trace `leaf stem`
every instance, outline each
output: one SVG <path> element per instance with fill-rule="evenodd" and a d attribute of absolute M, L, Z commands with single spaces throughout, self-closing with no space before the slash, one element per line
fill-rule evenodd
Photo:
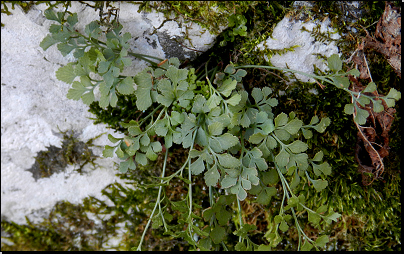
<path fill-rule="evenodd" d="M 137 248 L 138 251 L 141 251 L 141 246 L 144 239 L 146 233 L 150 225 L 152 219 L 157 207 L 157 205 L 160 205 L 160 199 L 161 193 L 163 186 L 160 186 L 156 202 L 152 212 L 148 221 L 141 237 L 140 242 Z M 166 165 L 169 148 L 166 151 L 164 163 L 161 177 L 163 178 L 165 174 Z M 163 180 L 161 180 L 161 183 L 163 183 Z"/>

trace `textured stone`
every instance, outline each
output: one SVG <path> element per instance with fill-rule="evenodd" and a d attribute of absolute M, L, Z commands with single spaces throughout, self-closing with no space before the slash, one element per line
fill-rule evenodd
<path fill-rule="evenodd" d="M 64 58 L 54 45 L 44 52 L 38 45 L 48 33 L 49 26 L 56 22 L 47 20 L 42 12 L 48 7 L 44 4 L 35 5 L 26 15 L 17 4 L 13 11 L 8 3 L 12 15 L 1 14 L 2 23 L 6 25 L 1 28 L 1 170 L 1 215 L 18 223 L 25 223 L 25 214 L 34 221 L 40 220 L 42 216 L 46 216 L 57 201 L 66 200 L 72 203 L 80 203 L 82 199 L 90 195 L 102 199 L 101 190 L 108 185 L 116 181 L 124 184 L 115 174 L 114 162 L 119 162 L 118 158 L 100 158 L 95 161 L 101 166 L 93 171 L 88 168 L 92 165 L 86 165 L 82 170 L 89 172 L 81 175 L 69 164 L 63 172 L 52 175 L 48 178 L 41 178 L 36 182 L 31 172 L 26 171 L 34 164 L 34 157 L 40 151 L 45 151 L 47 146 L 61 147 L 61 137 L 54 134 L 58 132 L 58 128 L 63 131 L 71 129 L 80 134 L 79 139 L 84 142 L 105 132 L 118 137 L 123 134 L 115 134 L 103 124 L 94 125 L 89 118 L 95 116 L 87 111 L 88 107 L 80 101 L 69 100 L 65 97 L 71 86 L 56 79 L 55 72 L 62 66 L 76 59 L 70 54 Z M 164 25 L 153 34 L 154 30 L 162 24 L 165 18 L 161 13 L 137 13 L 138 5 L 120 2 L 119 20 L 123 26 L 123 32 L 128 32 L 132 34 L 131 51 L 163 58 L 176 56 L 185 60 L 184 54 L 195 58 L 194 51 L 181 47 L 172 38 L 182 40 L 184 28 L 173 22 Z M 69 11 L 78 13 L 77 29 L 82 32 L 86 24 L 99 18 L 98 13 L 94 9 L 73 1 Z M 194 44 L 201 50 L 207 50 L 216 38 L 207 32 L 198 37 L 194 35 L 189 37 L 199 41 Z M 133 59 L 133 68 L 125 71 L 126 75 L 130 74 L 134 75 L 147 66 L 146 62 Z M 111 144 L 105 134 L 92 143 L 99 145 Z M 198 33 L 203 32 L 198 25 L 194 24 L 191 29 Z M 94 148 L 92 153 L 102 156 L 102 149 Z M 177 48 L 178 50 L 166 53 L 165 49 Z M 183 45 L 190 46 L 186 40 Z"/>

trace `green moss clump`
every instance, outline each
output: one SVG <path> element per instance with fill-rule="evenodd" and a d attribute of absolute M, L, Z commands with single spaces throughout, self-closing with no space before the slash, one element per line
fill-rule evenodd
<path fill-rule="evenodd" d="M 41 178 L 50 177 L 52 174 L 61 172 L 65 169 L 67 165 L 72 165 L 74 164 L 79 165 L 78 171 L 80 174 L 82 169 L 87 163 L 91 163 L 95 167 L 94 160 L 99 157 L 93 154 L 91 150 L 93 140 L 99 137 L 99 136 L 89 140 L 85 143 L 78 140 L 75 136 L 73 131 L 59 132 L 63 134 L 62 147 L 60 148 L 50 145 L 47 151 L 40 151 L 35 158 L 35 162 L 33 166 L 26 170 L 33 173 L 33 177 L 34 177 L 36 181 Z"/>

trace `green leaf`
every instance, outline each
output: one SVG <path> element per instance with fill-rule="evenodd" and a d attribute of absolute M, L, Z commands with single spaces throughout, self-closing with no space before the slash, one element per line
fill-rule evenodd
<path fill-rule="evenodd" d="M 313 137 L 313 135 L 312 131 L 304 128 L 300 129 L 302 130 L 303 135 L 305 139 L 309 139 Z"/>
<path fill-rule="evenodd" d="M 326 162 L 323 163 L 319 165 L 313 164 L 312 167 L 313 165 L 313 170 L 316 175 L 318 176 L 321 174 L 317 171 L 319 171 L 325 175 L 326 175 L 326 176 L 331 174 L 331 166 Z"/>
<path fill-rule="evenodd" d="M 382 112 L 384 110 L 384 106 L 382 104 L 380 100 L 373 100 L 373 111 L 377 113 Z"/>
<path fill-rule="evenodd" d="M 160 136 L 165 137 L 168 131 L 168 125 L 167 127 L 168 121 L 168 119 L 167 118 L 163 118 L 165 119 L 157 120 L 155 126 L 155 130 L 156 134 Z"/>
<path fill-rule="evenodd" d="M 194 99 L 194 101 L 193 106 L 191 110 L 192 112 L 197 114 L 198 113 L 205 113 L 210 111 L 210 110 L 206 103 L 208 103 L 207 102 L 204 96 L 200 94 L 197 94 Z"/>
<path fill-rule="evenodd" d="M 134 136 L 136 136 L 143 133 L 140 128 L 139 126 L 130 126 L 128 129 L 129 133 Z"/>
<path fill-rule="evenodd" d="M 171 125 L 174 127 L 184 122 L 185 118 L 184 114 L 182 114 L 176 111 L 172 111 L 171 113 L 170 122 L 171 120 Z"/>
<path fill-rule="evenodd" d="M 241 164 L 240 160 L 227 153 L 223 153 L 225 154 L 216 154 L 217 157 L 219 161 L 220 165 L 226 168 L 236 168 L 240 166 Z"/>
<path fill-rule="evenodd" d="M 221 182 L 221 187 L 224 189 L 231 187 L 235 185 L 236 185 L 237 181 L 238 178 L 232 177 L 231 177 L 228 175 L 226 175 Z"/>
<path fill-rule="evenodd" d="M 72 28 L 78 21 L 78 17 L 77 13 L 73 13 L 73 14 L 68 16 L 67 18 L 67 22 Z"/>
<path fill-rule="evenodd" d="M 258 185 L 260 179 L 256 176 L 258 175 L 258 171 L 253 167 L 247 167 L 249 168 L 244 167 L 243 170 L 242 175 L 241 173 L 242 178 L 246 179 L 254 185 Z M 251 189 L 251 187 L 247 188 L 250 189 Z M 264 162 L 265 164 L 265 161 Z"/>
<path fill-rule="evenodd" d="M 79 58 L 83 57 L 85 52 L 84 53 L 84 49 L 82 49 L 76 48 L 76 49 L 73 55 L 75 58 Z"/>
<path fill-rule="evenodd" d="M 340 216 L 341 218 L 341 214 L 333 212 L 332 210 L 329 215 L 324 218 L 324 219 L 328 225 L 329 223 L 330 225 L 331 221 L 337 222 L 337 220 Z"/>
<path fill-rule="evenodd" d="M 320 151 L 316 153 L 312 160 L 315 161 L 321 161 L 323 159 L 323 155 L 324 155 L 323 151 Z"/>
<path fill-rule="evenodd" d="M 356 69 L 351 69 L 351 70 L 346 73 L 352 75 L 354 76 L 357 77 L 361 76 L 360 75 L 360 71 Z"/>
<path fill-rule="evenodd" d="M 120 138 L 116 138 L 114 137 L 110 134 L 108 134 L 108 139 L 113 143 L 115 143 L 121 140 Z"/>
<path fill-rule="evenodd" d="M 354 118 L 355 122 L 359 124 L 360 125 L 364 125 L 366 122 L 368 115 L 369 117 L 369 112 L 365 110 L 358 107 L 357 109 L 357 113 L 355 117 Z"/>
<path fill-rule="evenodd" d="M 289 227 L 286 222 L 287 221 L 282 220 L 284 221 L 281 221 L 279 228 L 281 231 L 286 232 L 289 228 Z"/>
<path fill-rule="evenodd" d="M 53 34 L 53 33 L 57 33 L 61 31 L 62 31 L 62 27 L 64 26 L 61 25 L 51 24 L 49 30 L 49 32 Z"/>
<path fill-rule="evenodd" d="M 319 214 L 309 211 L 307 211 L 308 213 L 308 218 L 309 222 L 311 222 L 315 225 L 319 225 L 321 218 Z"/>
<path fill-rule="evenodd" d="M 238 242 L 235 246 L 234 249 L 237 251 L 247 251 L 247 249 L 246 245 L 242 242 Z"/>
<path fill-rule="evenodd" d="M 318 180 L 310 180 L 312 183 L 317 192 L 319 192 L 326 188 L 328 186 L 328 182 L 329 181 L 320 179 Z"/>
<path fill-rule="evenodd" d="M 146 156 L 149 160 L 154 161 L 158 158 L 158 156 L 153 150 L 150 146 L 148 148 L 147 146 L 146 155 Z"/>
<path fill-rule="evenodd" d="M 44 11 L 44 14 L 47 19 L 57 21 L 60 23 L 61 23 L 61 21 L 58 16 L 56 16 L 55 12 L 53 10 L 49 9 L 48 9 Z"/>
<path fill-rule="evenodd" d="M 340 58 L 337 54 L 332 54 L 327 60 L 328 64 L 328 68 L 332 71 L 334 72 L 338 72 L 338 71 L 342 70 L 342 62 Z"/>
<path fill-rule="evenodd" d="M 344 88 L 348 89 L 350 84 L 349 78 L 347 77 L 343 77 L 337 76 L 339 77 L 331 77 L 331 79 L 332 79 L 335 86 L 339 88 Z"/>
<path fill-rule="evenodd" d="M 135 93 L 137 99 L 136 101 L 136 105 L 139 110 L 147 110 L 152 104 L 151 94 L 151 90 L 153 85 L 152 80 L 152 76 L 148 73 L 142 72 L 137 75 L 136 75 L 134 80 L 137 86 Z"/>
<path fill-rule="evenodd" d="M 174 66 L 170 65 L 167 70 L 166 74 L 165 74 L 172 82 L 174 86 L 178 84 L 181 80 L 186 80 L 188 75 L 188 70 L 184 69 L 179 69 Z"/>
<path fill-rule="evenodd" d="M 113 153 L 115 149 L 115 147 L 112 147 L 108 145 L 106 145 L 103 151 L 103 156 L 106 157 L 113 157 Z"/>
<path fill-rule="evenodd" d="M 215 165 L 206 172 L 205 171 L 204 178 L 205 182 L 207 186 L 216 186 L 218 182 L 219 178 L 220 180 L 220 175 L 217 169 L 216 163 Z"/>
<path fill-rule="evenodd" d="M 219 222 L 219 225 L 224 226 L 226 226 L 231 218 L 232 216 L 232 214 L 223 207 L 225 206 L 221 206 L 221 209 L 215 213 L 217 221 Z"/>
<path fill-rule="evenodd" d="M 317 115 L 314 115 L 311 120 L 310 123 L 310 125 L 314 125 L 318 123 L 319 121 L 319 119 Z"/>
<path fill-rule="evenodd" d="M 344 108 L 344 112 L 349 115 L 354 113 L 354 104 L 346 104 Z"/>
<path fill-rule="evenodd" d="M 133 87 L 133 83 L 134 83 L 132 78 L 130 77 L 126 77 L 125 79 L 121 81 L 117 87 L 118 92 L 122 94 L 127 95 L 131 94 L 135 91 Z"/>
<path fill-rule="evenodd" d="M 288 164 L 289 160 L 290 154 L 288 153 L 283 149 L 281 149 L 280 153 L 275 157 L 275 161 L 278 165 L 280 167 L 284 167 Z"/>
<path fill-rule="evenodd" d="M 121 145 L 117 147 L 116 153 L 119 158 L 123 158 L 124 157 L 124 153 L 121 148 L 122 143 Z"/>
<path fill-rule="evenodd" d="M 232 91 L 236 88 L 237 82 L 236 80 L 228 79 L 226 79 L 223 83 L 217 90 L 223 95 L 227 97 L 231 94 Z"/>
<path fill-rule="evenodd" d="M 360 105 L 364 106 L 370 103 L 370 101 L 367 97 L 361 96 L 358 98 L 357 97 L 357 101 Z"/>
<path fill-rule="evenodd" d="M 204 171 L 205 170 L 205 166 L 203 162 L 203 160 L 200 156 L 197 160 L 192 163 L 191 164 L 191 173 L 194 175 L 198 175 Z"/>
<path fill-rule="evenodd" d="M 277 189 L 276 188 L 272 186 L 273 187 L 267 187 L 263 188 L 263 189 L 257 197 L 257 202 L 261 203 L 259 204 L 268 205 L 270 202 L 272 197 L 276 195 L 277 191 Z"/>
<path fill-rule="evenodd" d="M 295 189 L 298 185 L 300 182 L 300 177 L 295 169 L 295 173 L 290 185 L 291 190 Z"/>
<path fill-rule="evenodd" d="M 308 167 L 308 155 L 305 153 L 302 153 L 298 154 L 292 154 L 290 160 L 293 161 L 291 160 L 295 161 L 297 167 L 302 170 L 306 170 Z"/>
<path fill-rule="evenodd" d="M 92 90 L 89 91 L 89 92 L 82 95 L 82 97 L 81 97 L 84 104 L 89 105 L 93 102 L 95 98 L 94 99 L 94 94 Z"/>
<path fill-rule="evenodd" d="M 384 97 L 383 99 L 386 103 L 387 107 L 394 107 L 395 105 L 395 100 L 393 99 Z"/>
<path fill-rule="evenodd" d="M 391 88 L 389 92 L 386 96 L 386 97 L 395 99 L 396 100 L 400 100 L 401 98 L 401 93 L 394 88 Z"/>
<path fill-rule="evenodd" d="M 216 107 L 220 104 L 221 100 L 219 96 L 215 94 L 212 94 L 206 103 L 206 104 L 210 110 Z"/>
<path fill-rule="evenodd" d="M 175 96 L 171 83 L 168 79 L 163 79 L 158 82 L 157 89 L 162 93 L 157 96 L 157 102 L 167 107 L 171 105 L 171 103 L 175 100 Z"/>
<path fill-rule="evenodd" d="M 320 123 L 313 127 L 317 132 L 323 133 L 325 131 L 326 127 L 330 125 L 331 121 L 330 118 L 326 117 L 321 119 Z"/>
<path fill-rule="evenodd" d="M 270 251 L 272 250 L 270 245 L 266 245 L 262 244 L 261 245 L 260 244 L 256 250 L 257 251 Z"/>
<path fill-rule="evenodd" d="M 81 97 L 87 90 L 80 82 L 74 81 L 71 90 L 70 88 L 67 94 L 67 97 L 68 99 L 79 100 Z"/>
<path fill-rule="evenodd" d="M 144 134 L 140 140 L 140 144 L 142 144 L 144 146 L 148 146 L 150 143 L 150 139 L 148 135 L 146 133 L 145 136 Z"/>
<path fill-rule="evenodd" d="M 242 201 L 247 197 L 247 193 L 240 185 L 238 188 L 238 192 L 236 194 L 237 198 L 241 201 Z"/>
<path fill-rule="evenodd" d="M 363 92 L 367 92 L 371 93 L 375 91 L 376 89 L 377 88 L 375 83 L 374 82 L 370 82 L 367 87 L 363 90 Z"/>
<path fill-rule="evenodd" d="M 297 140 L 292 143 L 286 146 L 294 153 L 300 153 L 306 151 L 308 149 L 308 145 L 305 143 L 299 140 Z"/>
<path fill-rule="evenodd" d="M 203 251 L 209 251 L 212 247 L 212 242 L 211 238 L 204 238 L 199 240 L 199 244 L 197 246 Z"/>
<path fill-rule="evenodd" d="M 75 78 L 76 76 L 74 69 L 74 63 L 68 63 L 68 64 L 64 66 L 59 68 L 56 72 L 56 76 L 59 80 L 64 82 L 68 84 L 71 84 Z"/>
<path fill-rule="evenodd" d="M 61 31 L 57 33 L 55 33 L 52 35 L 53 39 L 57 40 L 57 41 L 62 43 L 67 42 L 71 35 L 71 33 L 65 29 L 64 31 Z"/>
<path fill-rule="evenodd" d="M 111 62 L 109 61 L 102 61 L 99 63 L 98 72 L 101 73 L 106 73 L 108 71 L 111 64 Z"/>
<path fill-rule="evenodd" d="M 272 184 L 270 185 L 276 184 L 279 180 L 279 176 L 277 170 L 274 168 L 273 168 L 267 172 L 264 172 L 263 175 L 262 179 L 263 183 L 267 185 L 268 184 Z"/>
<path fill-rule="evenodd" d="M 307 240 L 305 241 L 304 242 L 304 243 L 300 250 L 303 251 L 310 251 L 313 247 L 313 245 L 309 242 Z"/>
<path fill-rule="evenodd" d="M 289 140 L 290 136 L 290 135 L 286 130 L 282 129 L 276 129 L 274 132 L 275 136 L 279 139 L 285 141 Z"/>
<path fill-rule="evenodd" d="M 261 133 L 256 133 L 252 135 L 251 135 L 248 140 L 249 140 L 249 142 L 253 144 L 257 144 L 261 143 L 264 138 L 267 137 L 267 136 Z"/>
<path fill-rule="evenodd" d="M 116 107 L 116 106 L 118 99 L 116 94 L 115 91 L 111 91 L 110 104 L 112 107 Z"/>
<path fill-rule="evenodd" d="M 135 157 L 135 161 L 144 166 L 147 165 L 147 158 L 145 154 L 138 152 L 137 152 Z"/>
<path fill-rule="evenodd" d="M 269 149 L 273 149 L 277 147 L 278 143 L 272 136 L 268 136 L 266 140 L 266 145 Z"/>
<path fill-rule="evenodd" d="M 233 232 L 234 235 L 239 236 L 243 238 L 247 238 L 248 236 L 248 232 L 253 231 L 257 229 L 256 225 L 248 224 L 243 224 L 239 229 Z"/>
<path fill-rule="evenodd" d="M 228 64 L 224 70 L 225 73 L 232 74 L 235 72 L 235 69 L 233 64 Z"/>
<path fill-rule="evenodd" d="M 241 95 L 237 93 L 238 94 L 234 94 L 233 96 L 226 100 L 225 101 L 229 104 L 233 106 L 235 106 L 239 103 L 241 99 Z"/>
<path fill-rule="evenodd" d="M 75 46 L 70 45 L 66 43 L 59 43 L 57 46 L 58 50 L 60 51 L 63 56 L 65 56 L 69 54 L 72 50 L 76 48 Z"/>
<path fill-rule="evenodd" d="M 212 135 L 217 136 L 221 134 L 222 134 L 222 132 L 224 128 L 223 124 L 220 122 L 215 122 L 209 125 L 208 126 L 209 133 Z"/>
<path fill-rule="evenodd" d="M 232 147 L 239 143 L 239 142 L 238 138 L 229 133 L 226 133 L 220 136 L 213 136 L 210 138 L 209 139 L 209 146 L 217 153 L 227 150 Z"/>
<path fill-rule="evenodd" d="M 156 142 L 152 142 L 150 145 L 153 151 L 157 153 L 161 152 L 162 150 L 162 146 L 160 142 L 158 141 L 154 141 Z"/>
<path fill-rule="evenodd" d="M 317 241 L 315 241 L 317 246 L 322 248 L 326 246 L 324 245 L 329 242 L 329 237 L 326 235 L 324 235 L 319 237 L 315 240 Z"/>
<path fill-rule="evenodd" d="M 59 41 L 55 39 L 49 34 L 41 41 L 40 46 L 44 51 L 45 51 L 51 46 L 59 42 Z"/>
<path fill-rule="evenodd" d="M 281 112 L 283 113 L 281 113 L 274 119 L 275 127 L 284 126 L 286 123 L 287 125 L 288 117 L 285 113 Z"/>
<path fill-rule="evenodd" d="M 220 226 L 215 226 L 210 233 L 210 237 L 215 244 L 218 244 L 223 241 L 226 235 L 226 232 L 224 228 Z"/>
<path fill-rule="evenodd" d="M 129 161 L 122 161 L 119 166 L 119 171 L 122 173 L 126 173 L 128 171 L 129 165 Z"/>

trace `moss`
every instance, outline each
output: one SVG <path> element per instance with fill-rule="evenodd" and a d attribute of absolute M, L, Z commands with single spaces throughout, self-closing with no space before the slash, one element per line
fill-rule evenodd
<path fill-rule="evenodd" d="M 50 145 L 46 151 L 40 151 L 35 158 L 35 162 L 33 166 L 26 170 L 33 173 L 33 177 L 34 177 L 36 181 L 41 178 L 48 177 L 55 173 L 63 172 L 67 165 L 71 165 L 75 164 L 79 166 L 77 170 L 80 174 L 83 167 L 88 163 L 91 163 L 95 167 L 94 160 L 99 157 L 93 154 L 91 150 L 93 140 L 99 137 L 99 136 L 89 140 L 85 143 L 78 140 L 75 136 L 73 131 L 68 131 L 62 132 L 59 133 L 63 134 L 62 147 L 60 148 Z"/>

